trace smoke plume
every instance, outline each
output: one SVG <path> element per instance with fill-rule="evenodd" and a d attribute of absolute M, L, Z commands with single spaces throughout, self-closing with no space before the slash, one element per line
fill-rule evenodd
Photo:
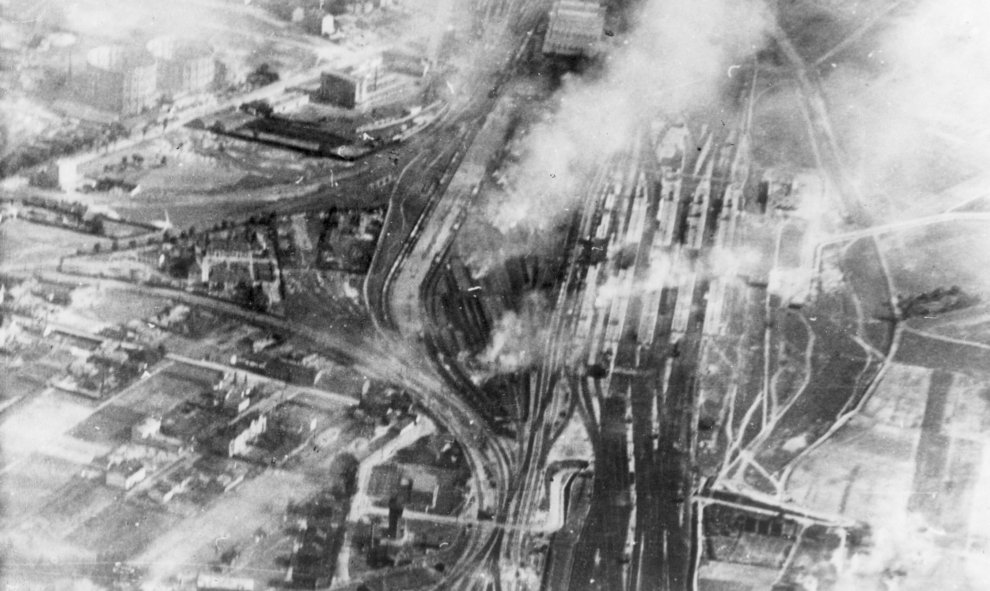
<path fill-rule="evenodd" d="M 639 131 L 657 116 L 673 117 L 718 108 L 723 90 L 732 82 L 726 71 L 732 65 L 748 59 L 764 45 L 770 16 L 762 3 L 752 0 L 649 0 L 633 18 L 635 25 L 629 36 L 607 54 L 604 72 L 592 79 L 566 78 L 556 101 L 557 108 L 549 120 L 536 126 L 525 139 L 521 161 L 508 174 L 516 189 L 500 198 L 493 220 L 503 233 L 516 225 L 542 230 L 573 208 L 589 178 L 589 174 L 614 155 L 630 149 L 639 136 Z"/>

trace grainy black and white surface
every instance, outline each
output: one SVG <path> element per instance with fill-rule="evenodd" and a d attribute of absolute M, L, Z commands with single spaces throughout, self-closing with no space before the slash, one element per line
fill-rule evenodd
<path fill-rule="evenodd" d="M 990 10 L 975 0 L 230 0 L 0 0 L 0 581 L 6 589 L 352 589 L 775 591 L 981 589 L 987 587 L 990 397 L 990 207 L 988 203 Z"/>

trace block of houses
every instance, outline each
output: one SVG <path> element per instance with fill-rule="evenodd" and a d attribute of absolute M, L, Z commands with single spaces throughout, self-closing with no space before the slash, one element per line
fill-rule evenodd
<path fill-rule="evenodd" d="M 184 492 L 188 489 L 194 478 L 192 472 L 189 468 L 182 468 L 171 473 L 167 476 L 156 483 L 148 492 L 149 497 L 163 504 L 167 503 L 175 496 Z"/>

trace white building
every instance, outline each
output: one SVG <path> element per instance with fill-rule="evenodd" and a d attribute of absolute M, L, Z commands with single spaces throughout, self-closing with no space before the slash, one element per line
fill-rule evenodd
<path fill-rule="evenodd" d="M 134 460 L 129 460 L 124 462 L 111 466 L 106 473 L 106 485 L 114 487 L 129 490 L 146 478 L 147 474 L 146 468 L 140 461 Z"/>
<path fill-rule="evenodd" d="M 335 33 L 336 29 L 335 21 L 333 15 L 327 14 L 322 18 L 321 25 L 321 35 L 329 36 Z"/>
<path fill-rule="evenodd" d="M 159 435 L 161 426 L 161 420 L 154 417 L 146 417 L 143 421 L 132 426 L 132 440 L 139 441 L 147 439 Z"/>

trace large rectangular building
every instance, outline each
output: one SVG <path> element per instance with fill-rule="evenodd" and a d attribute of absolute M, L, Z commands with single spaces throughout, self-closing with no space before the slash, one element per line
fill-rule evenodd
<path fill-rule="evenodd" d="M 588 55 L 596 54 L 603 31 L 605 20 L 605 9 L 598 0 L 556 0 L 550 10 L 549 23 L 543 45 L 543 53 L 569 56 Z"/>
<path fill-rule="evenodd" d="M 321 76 L 320 99 L 343 108 L 360 109 L 372 108 L 401 101 L 415 92 L 417 78 L 388 70 L 384 67 L 381 58 L 370 62 L 341 71 L 324 72 Z"/>

